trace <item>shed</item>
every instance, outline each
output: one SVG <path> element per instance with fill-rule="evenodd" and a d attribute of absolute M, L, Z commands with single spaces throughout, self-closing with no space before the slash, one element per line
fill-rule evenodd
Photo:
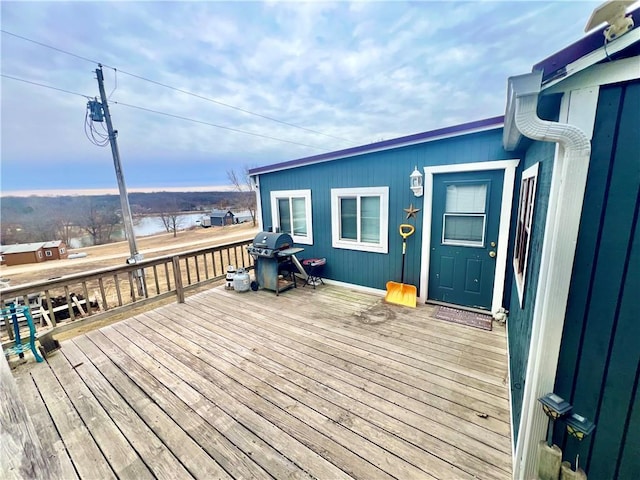
<path fill-rule="evenodd" d="M 64 259 L 68 258 L 68 251 L 65 243 L 60 240 L 45 242 L 43 246 L 45 258 L 48 260 Z"/>
<path fill-rule="evenodd" d="M 36 242 L 34 243 L 28 243 L 12 245 L 8 246 L 2 253 L 6 266 L 12 266 L 31 263 L 37 263 L 46 261 L 44 253 L 44 242 Z"/>
<path fill-rule="evenodd" d="M 2 246 L 2 252 L 3 262 L 8 266 L 18 265 L 32 263 L 37 263 L 50 260 L 63 259 L 68 258 L 68 251 L 65 243 L 59 240 L 46 242 L 36 242 Z"/>
<path fill-rule="evenodd" d="M 232 225 L 234 222 L 234 214 L 229 210 L 212 210 L 210 216 L 211 222 L 211 226 L 219 226 Z"/>

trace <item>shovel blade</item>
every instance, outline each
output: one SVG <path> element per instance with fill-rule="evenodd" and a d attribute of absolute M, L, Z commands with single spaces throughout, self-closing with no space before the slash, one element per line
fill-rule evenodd
<path fill-rule="evenodd" d="M 387 291 L 385 298 L 385 302 L 416 308 L 417 292 L 417 288 L 414 286 L 390 281 L 386 283 Z"/>

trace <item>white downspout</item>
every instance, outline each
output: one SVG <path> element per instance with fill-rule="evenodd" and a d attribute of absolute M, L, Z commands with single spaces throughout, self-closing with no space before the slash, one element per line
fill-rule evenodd
<path fill-rule="evenodd" d="M 537 403 L 537 398 L 553 390 L 554 386 L 579 227 L 591 149 L 590 140 L 577 126 L 542 120 L 536 115 L 542 75 L 540 71 L 509 79 L 511 102 L 513 102 L 515 127 L 524 135 L 534 140 L 554 142 L 558 144 L 553 170 L 542 252 L 542 256 L 532 323 L 532 330 L 519 432 L 514 467 L 514 478 L 521 479 L 537 478 L 536 463 L 538 442 L 546 437 L 547 418 Z"/>
<path fill-rule="evenodd" d="M 256 198 L 256 210 L 255 214 L 257 219 L 258 226 L 262 232 L 264 229 L 262 218 L 262 207 L 260 187 L 260 182 L 259 175 L 255 175 L 250 177 L 252 183 Z"/>

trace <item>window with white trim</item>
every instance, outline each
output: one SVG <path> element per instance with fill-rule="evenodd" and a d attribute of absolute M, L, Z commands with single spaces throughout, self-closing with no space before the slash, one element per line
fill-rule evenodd
<path fill-rule="evenodd" d="M 365 188 L 343 188 L 331 190 L 332 244 L 333 248 L 340 248 L 381 253 L 388 253 L 388 217 L 389 187 L 367 187 Z"/>
<path fill-rule="evenodd" d="M 38 250 L 37 253 L 38 258 L 43 258 L 43 252 L 40 250 Z"/>
<path fill-rule="evenodd" d="M 273 227 L 278 229 L 281 232 L 290 234 L 295 243 L 313 245 L 313 240 L 311 190 L 301 190 L 272 191 L 270 194 Z"/>
<path fill-rule="evenodd" d="M 65 248 L 63 247 L 62 246 L 59 250 L 60 254 L 65 254 Z"/>
<path fill-rule="evenodd" d="M 523 305 L 523 301 L 531 237 L 538 171 L 539 164 L 537 163 L 524 171 L 522 177 L 518 207 L 517 223 L 513 263 L 515 278 L 521 308 Z"/>
<path fill-rule="evenodd" d="M 48 257 L 52 257 L 53 255 L 52 251 L 48 250 L 45 251 L 45 256 Z"/>

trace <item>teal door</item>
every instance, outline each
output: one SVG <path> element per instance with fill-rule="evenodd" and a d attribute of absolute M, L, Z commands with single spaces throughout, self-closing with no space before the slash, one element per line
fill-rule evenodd
<path fill-rule="evenodd" d="M 495 273 L 495 259 L 497 248 L 504 170 L 499 170 L 473 172 L 447 173 L 434 176 L 433 189 L 431 243 L 428 295 L 429 299 L 460 305 L 490 310 L 491 306 Z"/>

